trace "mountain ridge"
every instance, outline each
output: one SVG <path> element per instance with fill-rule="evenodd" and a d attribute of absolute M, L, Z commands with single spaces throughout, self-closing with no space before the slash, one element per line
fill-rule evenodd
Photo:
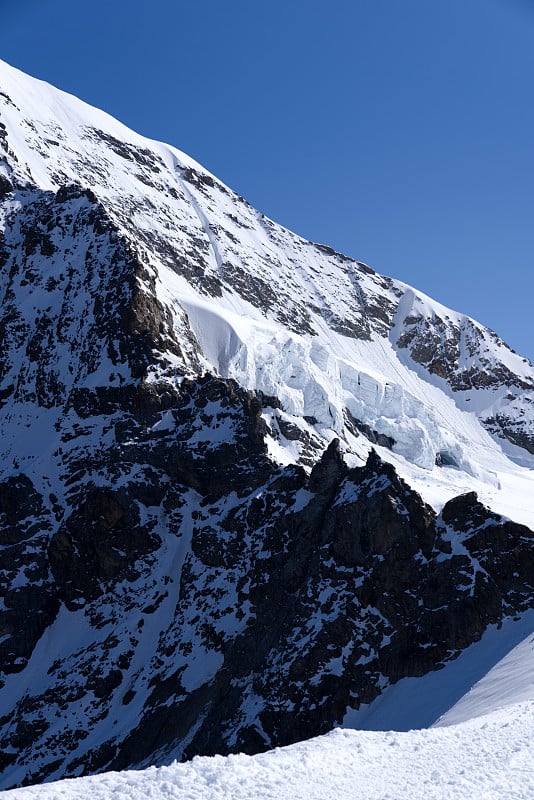
<path fill-rule="evenodd" d="M 436 669 L 481 637 L 487 627 L 531 607 L 534 515 L 534 368 L 486 328 L 371 268 L 277 226 L 181 152 L 137 135 L 99 111 L 0 63 L 0 342 L 0 418 L 1 422 L 0 517 L 4 595 L 0 611 L 2 786 L 218 752 L 255 752 L 326 731 L 395 682 Z"/>

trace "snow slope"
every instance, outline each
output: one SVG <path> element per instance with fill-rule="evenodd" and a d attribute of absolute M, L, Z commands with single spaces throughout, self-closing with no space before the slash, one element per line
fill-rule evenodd
<path fill-rule="evenodd" d="M 469 719 L 481 717 L 488 713 L 488 709 L 495 710 L 522 703 L 533 698 L 534 694 L 534 635 L 530 634 L 521 642 L 512 649 L 449 710 L 435 724 L 439 726 L 455 725 Z"/>
<path fill-rule="evenodd" d="M 405 678 L 390 686 L 371 704 L 361 706 L 357 711 L 349 710 L 344 718 L 344 727 L 378 731 L 389 730 L 404 731 L 458 723 L 498 710 L 502 707 L 534 699 L 534 660 L 532 656 L 532 632 L 534 628 L 534 611 L 530 610 L 514 618 L 506 618 L 500 626 L 492 625 L 486 630 L 481 639 L 468 647 L 455 659 L 446 663 L 442 668 L 416 678 Z"/>
<path fill-rule="evenodd" d="M 490 800 L 530 800 L 534 795 L 534 724 L 534 701 L 530 700 L 454 726 L 412 731 L 406 733 L 336 730 L 325 736 L 256 756 L 198 757 L 191 762 L 137 772 L 114 773 L 4 792 L 5 800 L 81 800 L 89 796 L 94 800 L 143 800 L 148 797 L 154 800 L 223 800 L 340 800 L 464 800 L 469 797 Z"/>

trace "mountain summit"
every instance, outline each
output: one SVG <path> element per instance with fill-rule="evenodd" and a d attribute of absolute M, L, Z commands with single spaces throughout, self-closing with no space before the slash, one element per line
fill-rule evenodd
<path fill-rule="evenodd" d="M 326 246 L 308 242 L 265 217 L 194 161 L 173 147 L 146 139 L 94 108 L 0 62 L 0 535 L 4 592 L 0 613 L 2 786 L 215 753 L 256 752 L 326 732 L 403 677 L 417 677 L 446 664 L 496 623 L 532 605 L 534 501 L 534 367 L 482 325 Z"/>

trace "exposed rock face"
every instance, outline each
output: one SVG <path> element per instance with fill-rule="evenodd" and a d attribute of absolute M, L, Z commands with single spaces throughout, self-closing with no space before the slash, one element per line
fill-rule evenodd
<path fill-rule="evenodd" d="M 479 416 L 490 431 L 533 453 L 534 377 L 531 367 L 483 327 L 442 307 L 324 245 L 309 243 L 270 221 L 175 148 L 147 141 L 77 101 L 40 86 L 44 111 L 27 113 L 7 82 L 0 96 L 0 564 L 3 586 L 0 614 L 0 787 L 219 752 L 258 751 L 324 732 L 399 679 L 435 670 L 481 636 L 487 626 L 532 605 L 533 533 L 486 508 L 473 493 L 456 497 L 437 514 L 370 446 L 431 476 L 436 464 L 474 479 L 486 473 L 470 460 L 472 446 L 505 460 L 501 449 L 463 410 L 484 391 L 490 399 Z"/>
<path fill-rule="evenodd" d="M 187 335 L 180 347 L 165 311 L 154 295 L 152 279 L 91 191 L 70 184 L 54 193 L 24 190 L 18 194 L 18 205 L 4 218 L 3 253 L 0 258 L 3 275 L 3 300 L 0 315 L 0 339 L 3 355 L 0 365 L 3 403 L 36 399 L 40 406 L 51 408 L 65 402 L 70 392 L 79 391 L 90 375 L 104 368 L 99 384 L 120 384 L 144 376 L 156 353 L 165 350 L 187 364 L 189 355 L 194 366 L 199 366 Z"/>
<path fill-rule="evenodd" d="M 486 626 L 531 605 L 534 552 L 532 532 L 489 512 L 472 493 L 448 502 L 439 518 L 373 451 L 364 467 L 348 469 L 334 439 L 308 477 L 301 467 L 277 467 L 267 457 L 262 437 L 259 400 L 233 384 L 206 376 L 200 383 L 186 382 L 164 411 L 156 411 L 164 393 L 161 386 L 130 420 L 118 443 L 101 454 L 101 464 L 122 473 L 127 465 L 142 464 L 115 490 L 86 483 L 76 495 L 72 510 L 60 521 L 35 567 L 45 579 L 46 593 L 6 597 L 16 610 L 2 614 L 3 631 L 12 628 L 8 652 L 18 652 L 19 663 L 4 662 L 6 673 L 22 668 L 42 630 L 51 623 L 48 647 L 62 656 L 47 666 L 47 678 L 17 700 L 2 719 L 4 743 L 17 742 L 15 754 L 4 749 L 5 784 L 36 781 L 47 776 L 129 766 L 203 753 L 254 752 L 324 732 L 341 721 L 347 709 L 372 701 L 387 684 L 434 669 L 480 637 Z M 6 523 L 38 518 L 43 506 L 23 475 L 4 486 L 0 498 Z M 69 614 L 76 614 L 78 633 L 71 645 L 61 634 Z M 29 608 L 41 625 L 21 632 L 21 620 Z M 226 432 L 217 444 L 213 433 L 222 425 Z M 19 509 L 16 498 L 24 490 L 26 501 Z M 164 429 L 153 423 L 168 414 Z"/>
<path fill-rule="evenodd" d="M 508 389 L 506 396 L 496 404 L 500 407 L 497 414 L 486 412 L 481 415 L 482 422 L 490 432 L 534 453 L 534 428 L 525 423 L 525 407 L 530 407 L 534 404 L 532 376 L 515 374 L 507 364 L 507 359 L 496 361 L 493 356 L 495 346 L 510 350 L 494 332 L 483 327 L 470 318 L 457 315 L 447 309 L 436 310 L 429 307 L 409 289 L 399 304 L 395 322 L 390 334 L 391 339 L 399 349 L 400 356 L 422 367 L 431 375 L 443 380 L 457 393 L 463 396 L 463 401 L 467 409 L 473 394 L 482 391 L 498 392 L 504 388 Z"/>
<path fill-rule="evenodd" d="M 54 524 L 42 498 L 25 475 L 17 475 L 0 483 L 0 524 L 2 551 L 1 566 L 3 607 L 0 613 L 0 661 L 3 673 L 14 673 L 22 671 L 26 665 L 36 643 L 55 617 L 59 606 L 59 598 L 52 578 L 46 553 L 47 543 Z"/>
<path fill-rule="evenodd" d="M 134 498 L 123 491 L 118 491 L 103 487 L 91 487 L 78 503 L 74 511 L 62 524 L 50 540 L 48 555 L 59 597 L 71 611 L 78 607 L 78 602 L 98 599 L 103 594 L 105 586 L 115 582 L 120 578 L 132 582 L 138 576 L 135 565 L 144 555 L 154 552 L 160 542 L 158 536 L 150 534 L 150 530 L 140 524 L 140 517 Z"/>

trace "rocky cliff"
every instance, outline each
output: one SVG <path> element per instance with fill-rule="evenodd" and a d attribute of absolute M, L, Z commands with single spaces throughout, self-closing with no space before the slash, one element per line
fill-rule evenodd
<path fill-rule="evenodd" d="M 329 248 L 303 240 L 269 220 L 179 150 L 140 137 L 98 111 L 0 63 L 0 566 L 3 588 L 0 615 L 0 726 L 2 787 L 111 768 L 161 763 L 202 753 L 255 752 L 327 731 L 400 679 L 437 669 L 482 635 L 487 626 L 532 606 L 534 501 L 532 497 L 534 368 L 481 325 Z"/>

